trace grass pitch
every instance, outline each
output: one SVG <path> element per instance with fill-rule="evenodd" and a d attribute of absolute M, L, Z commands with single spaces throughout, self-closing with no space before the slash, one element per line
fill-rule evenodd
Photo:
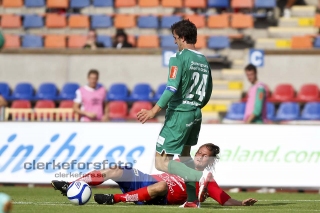
<path fill-rule="evenodd" d="M 233 198 L 241 200 L 252 197 L 258 199 L 258 201 L 254 206 L 224 207 L 219 205 L 213 200 L 209 198 L 206 202 L 202 204 L 200 209 L 182 209 L 177 206 L 139 206 L 128 203 L 121 203 L 110 206 L 99 205 L 94 202 L 93 197 L 85 206 L 76 206 L 72 204 L 63 196 L 58 191 L 54 191 L 52 187 L 34 187 L 36 188 L 0 186 L 0 191 L 8 194 L 12 197 L 14 204 L 13 213 L 20 213 L 18 212 L 29 213 L 83 213 L 114 212 L 121 213 L 141 213 L 158 212 L 162 213 L 197 212 L 260 212 L 320 212 L 320 194 L 286 193 L 267 194 L 247 193 L 242 193 L 230 194 Z M 93 193 L 120 193 L 120 190 L 116 189 L 93 188 Z"/>

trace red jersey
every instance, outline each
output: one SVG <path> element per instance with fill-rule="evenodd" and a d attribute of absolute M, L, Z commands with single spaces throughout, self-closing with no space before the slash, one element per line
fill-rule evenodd
<path fill-rule="evenodd" d="M 187 201 L 187 197 L 186 186 L 183 178 L 179 177 L 179 176 L 166 173 L 161 173 L 163 174 L 151 175 L 151 176 L 158 181 L 164 181 L 167 183 L 168 189 L 167 199 L 168 205 L 178 205 L 182 204 Z M 220 188 L 215 181 L 214 182 L 210 182 L 208 185 L 208 192 L 209 196 L 215 200 L 221 205 L 223 205 L 226 201 L 230 199 L 231 197 Z M 197 193 L 198 196 L 199 183 L 197 181 L 196 185 Z"/>

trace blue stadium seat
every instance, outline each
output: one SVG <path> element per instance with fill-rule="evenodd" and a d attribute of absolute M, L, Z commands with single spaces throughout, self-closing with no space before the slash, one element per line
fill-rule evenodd
<path fill-rule="evenodd" d="M 320 120 L 320 103 L 318 102 L 310 102 L 305 105 L 301 115 L 301 119 L 306 120 Z"/>
<path fill-rule="evenodd" d="M 135 85 L 131 94 L 130 99 L 132 101 L 150 101 L 152 98 L 152 90 L 150 85 L 148 84 L 143 83 Z"/>
<path fill-rule="evenodd" d="M 36 35 L 24 35 L 22 38 L 22 47 L 25 48 L 42 48 L 43 46 L 43 40 L 42 36 Z"/>
<path fill-rule="evenodd" d="M 298 103 L 290 102 L 285 102 L 281 104 L 276 115 L 276 119 L 280 121 L 283 120 L 298 120 L 300 111 L 299 109 L 299 105 Z"/>
<path fill-rule="evenodd" d="M 320 48 L 320 36 L 318 36 L 315 38 L 314 47 L 316 48 Z"/>
<path fill-rule="evenodd" d="M 112 85 L 111 86 L 107 94 L 107 100 L 109 101 L 118 100 L 127 101 L 128 97 L 128 89 L 126 85 L 121 83 L 117 83 Z"/>
<path fill-rule="evenodd" d="M 153 99 L 153 101 L 158 101 L 165 90 L 166 88 L 166 84 L 161 84 L 158 88 Z"/>
<path fill-rule="evenodd" d="M 28 7 L 45 7 L 46 5 L 45 0 L 25 0 L 25 6 Z"/>
<path fill-rule="evenodd" d="M 258 8 L 272 8 L 276 7 L 276 0 L 255 0 L 255 7 Z"/>
<path fill-rule="evenodd" d="M 159 27 L 158 18 L 155 16 L 151 16 L 152 15 L 148 16 L 142 16 L 138 17 L 138 27 L 141 28 L 157 28 Z"/>
<path fill-rule="evenodd" d="M 232 103 L 230 107 L 229 108 L 229 109 L 225 118 L 232 120 L 243 120 L 244 118 L 245 108 L 246 104 L 244 103 Z"/>
<path fill-rule="evenodd" d="M 223 8 L 228 8 L 229 6 L 229 0 L 208 0 L 208 7 Z"/>
<path fill-rule="evenodd" d="M 112 47 L 112 40 L 110 36 L 106 35 L 98 35 L 97 37 L 97 41 L 103 43 L 105 48 Z"/>
<path fill-rule="evenodd" d="M 274 120 L 275 114 L 275 105 L 273 103 L 269 103 L 268 101 L 267 106 L 267 119 L 270 120 Z"/>
<path fill-rule="evenodd" d="M 57 99 L 57 95 L 58 91 L 56 85 L 53 83 L 44 83 L 42 84 L 41 84 L 37 92 L 36 97 L 37 100 L 55 100 Z"/>
<path fill-rule="evenodd" d="M 172 24 L 174 24 L 176 22 L 180 21 L 182 19 L 181 16 L 173 15 L 171 16 L 164 16 L 161 18 L 160 25 L 161 28 L 170 28 Z"/>
<path fill-rule="evenodd" d="M 221 49 L 228 48 L 230 45 L 229 38 L 226 36 L 211 36 L 210 38 L 209 36 L 208 43 L 208 48 L 213 49 Z"/>
<path fill-rule="evenodd" d="M 90 0 L 71 0 L 70 3 L 70 7 L 73 8 L 82 8 L 90 6 Z"/>
<path fill-rule="evenodd" d="M 76 83 L 66 83 L 63 87 L 60 93 L 59 98 L 63 100 L 73 100 L 76 96 L 75 92 L 76 92 L 77 89 L 79 89 L 79 85 Z"/>
<path fill-rule="evenodd" d="M 29 83 L 18 83 L 15 88 L 11 97 L 11 99 L 29 100 L 32 100 L 34 96 L 34 91 L 33 86 Z"/>
<path fill-rule="evenodd" d="M 42 17 L 38 15 L 24 15 L 23 23 L 23 27 L 26 28 L 42 28 L 44 26 L 44 22 L 43 17 Z"/>
<path fill-rule="evenodd" d="M 113 0 L 93 0 L 93 3 L 94 7 L 113 7 L 114 5 Z"/>
<path fill-rule="evenodd" d="M 106 15 L 92 15 L 91 18 L 91 28 L 95 29 L 100 28 L 107 28 L 112 27 L 112 21 L 110 16 Z"/>
<path fill-rule="evenodd" d="M 8 84 L 4 82 L 0 82 L 0 95 L 4 97 L 5 99 L 9 99 L 10 95 L 10 88 Z"/>
<path fill-rule="evenodd" d="M 161 48 L 168 48 L 177 49 L 177 45 L 175 43 L 174 39 L 172 35 L 164 35 L 162 36 L 161 37 Z"/>

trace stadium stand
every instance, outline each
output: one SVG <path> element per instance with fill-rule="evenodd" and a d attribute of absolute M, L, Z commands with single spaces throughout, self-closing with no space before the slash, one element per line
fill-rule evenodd
<path fill-rule="evenodd" d="M 80 86 L 76 83 L 66 83 L 63 87 L 60 93 L 59 98 L 59 99 L 64 100 L 73 100 L 75 97 L 75 93 L 76 91 L 79 87 Z"/>
<path fill-rule="evenodd" d="M 303 85 L 298 93 L 297 97 L 297 101 L 300 102 L 305 102 L 320 101 L 320 94 L 318 86 L 315 84 L 306 84 L 304 85 Z"/>
<path fill-rule="evenodd" d="M 43 46 L 43 40 L 42 36 L 37 35 L 33 35 L 27 34 L 22 37 L 22 47 L 25 48 L 42 48 Z"/>
<path fill-rule="evenodd" d="M 86 42 L 87 38 L 87 36 L 85 35 L 71 35 L 68 37 L 68 41 L 67 46 L 69 48 L 83 48 Z"/>
<path fill-rule="evenodd" d="M 128 97 L 128 89 L 126 85 L 121 83 L 117 83 L 112 85 L 111 86 L 107 94 L 107 100 L 110 101 L 116 100 L 127 101 Z"/>
<path fill-rule="evenodd" d="M 45 48 L 66 48 L 66 36 L 64 35 L 47 35 L 45 36 L 45 40 L 44 44 Z"/>
<path fill-rule="evenodd" d="M 44 83 L 40 85 L 37 91 L 36 96 L 35 98 L 39 100 L 55 100 L 57 99 L 58 91 L 56 85 L 53 83 Z"/>
<path fill-rule="evenodd" d="M 23 27 L 26 29 L 33 28 L 43 28 L 44 26 L 44 21 L 42 16 L 38 15 L 24 15 L 23 23 Z"/>
<path fill-rule="evenodd" d="M 20 48 L 21 45 L 20 40 L 20 36 L 18 35 L 6 34 L 4 35 L 5 41 L 4 47 L 5 49 L 14 48 Z"/>
<path fill-rule="evenodd" d="M 13 92 L 11 97 L 12 99 L 27 100 L 32 100 L 34 97 L 34 91 L 33 86 L 29 83 L 20 83 L 18 84 L 17 84 Z"/>
<path fill-rule="evenodd" d="M 166 88 L 166 84 L 163 84 L 159 85 L 159 86 L 156 91 L 154 96 L 153 101 L 156 101 L 154 102 L 158 101 L 165 90 Z"/>
<path fill-rule="evenodd" d="M 276 115 L 275 119 L 278 121 L 287 121 L 298 120 L 300 116 L 299 117 L 300 111 L 299 105 L 298 103 L 290 102 L 283 102 L 285 103 L 281 103 L 279 108 L 276 114 Z"/>
<path fill-rule="evenodd" d="M 128 110 L 128 104 L 126 102 L 122 101 L 111 101 L 109 104 L 109 115 L 108 113 L 109 119 L 110 119 L 114 121 L 123 121 L 127 118 Z"/>
<path fill-rule="evenodd" d="M 245 108 L 246 104 L 244 103 L 232 103 L 230 107 L 225 118 L 231 120 L 235 120 L 242 121 L 244 117 Z"/>
<path fill-rule="evenodd" d="M 4 82 L 0 82 L 0 95 L 4 97 L 6 99 L 8 99 L 10 96 L 10 88 L 8 84 Z"/>
<path fill-rule="evenodd" d="M 217 8 L 228 8 L 230 6 L 229 1 L 230 0 L 208 0 L 208 7 Z"/>
<path fill-rule="evenodd" d="M 154 35 L 140 35 L 138 38 L 137 43 L 137 47 L 142 48 L 158 48 L 159 46 L 159 40 L 158 36 Z"/>
<path fill-rule="evenodd" d="M 271 98 L 269 98 L 269 101 L 274 102 L 284 102 L 293 101 L 295 97 L 295 91 L 292 85 L 288 84 L 281 84 L 276 87 L 274 92 L 273 93 Z"/>
<path fill-rule="evenodd" d="M 301 118 L 303 120 L 320 120 L 320 103 L 318 102 L 310 102 L 305 105 L 303 111 L 302 109 Z"/>
<path fill-rule="evenodd" d="M 140 83 L 142 84 L 136 84 L 133 89 L 129 99 L 132 101 L 151 101 L 152 99 L 152 90 L 150 85 L 145 83 Z"/>
<path fill-rule="evenodd" d="M 92 15 L 91 18 L 91 28 L 94 29 L 103 28 L 107 28 L 112 27 L 112 20 L 110 16 L 106 15 Z"/>
<path fill-rule="evenodd" d="M 69 4 L 69 0 L 47 0 L 46 2 L 47 8 L 64 8 L 64 9 L 68 8 Z"/>
<path fill-rule="evenodd" d="M 137 101 L 135 102 L 134 102 L 129 112 L 128 119 L 133 120 L 137 120 L 137 116 L 136 116 L 138 112 L 142 109 L 144 109 L 148 110 L 152 109 L 153 106 L 152 106 L 151 102 L 143 101 Z"/>
<path fill-rule="evenodd" d="M 97 42 L 100 42 L 104 44 L 104 47 L 112 47 L 112 40 L 110 36 L 106 35 L 98 35 L 97 38 Z"/>

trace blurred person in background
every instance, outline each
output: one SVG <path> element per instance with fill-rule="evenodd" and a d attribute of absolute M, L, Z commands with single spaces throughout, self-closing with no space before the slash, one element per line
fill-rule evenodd
<path fill-rule="evenodd" d="M 280 15 L 284 17 L 289 18 L 291 17 L 291 7 L 295 5 L 306 5 L 305 1 L 303 0 L 278 0 L 277 3 L 278 6 L 280 10 Z"/>
<path fill-rule="evenodd" d="M 96 70 L 93 69 L 89 71 L 87 76 L 88 80 L 88 84 L 79 88 L 76 92 L 76 97 L 74 100 L 74 107 L 73 105 L 74 112 L 79 114 L 81 118 L 81 121 L 108 121 L 108 107 L 104 103 L 106 95 L 106 89 L 102 86 L 98 84 L 99 74 L 100 73 Z"/>
<path fill-rule="evenodd" d="M 246 105 L 244 120 L 244 122 L 249 124 L 252 123 L 263 123 L 266 119 L 266 107 L 267 103 L 266 100 L 267 88 L 263 83 L 259 82 L 258 81 L 257 74 L 257 70 L 255 66 L 251 64 L 250 64 L 245 67 L 245 73 L 248 80 L 252 85 L 248 92 L 248 97 Z"/>
<path fill-rule="evenodd" d="M 132 48 L 133 46 L 128 41 L 127 34 L 123 31 L 125 30 L 119 29 L 118 29 L 116 34 L 115 37 L 113 45 L 113 47 L 118 49 L 125 48 Z"/>
<path fill-rule="evenodd" d="M 87 40 L 86 43 L 83 48 L 85 49 L 89 49 L 94 50 L 98 48 L 104 48 L 104 44 L 100 42 L 97 42 L 97 36 L 95 31 L 94 30 L 90 30 L 87 36 Z"/>
<path fill-rule="evenodd" d="M 11 212 L 12 208 L 12 202 L 10 196 L 4 193 L 1 193 L 0 191 L 0 213 L 7 213 Z"/>
<path fill-rule="evenodd" d="M 0 109 L 2 107 L 6 107 L 7 106 L 7 102 L 4 98 L 4 97 L 0 95 Z"/>

